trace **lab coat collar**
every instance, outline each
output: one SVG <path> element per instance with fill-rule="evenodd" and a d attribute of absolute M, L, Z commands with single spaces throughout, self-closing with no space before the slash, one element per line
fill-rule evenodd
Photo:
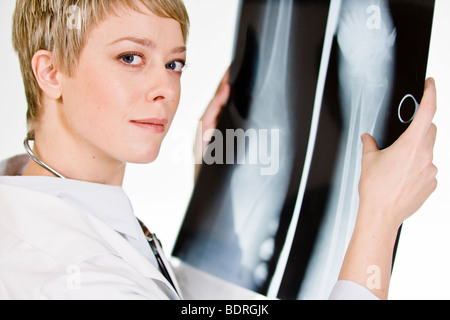
<path fill-rule="evenodd" d="M 70 187 L 69 189 L 65 181 L 59 178 L 45 177 L 28 177 L 18 178 L 23 174 L 26 165 L 30 159 L 28 155 L 20 155 L 0 162 L 0 181 L 10 185 L 29 188 L 33 190 L 51 194 L 72 203 L 76 202 L 77 207 L 81 207 L 103 221 L 107 221 L 109 226 L 121 234 L 136 240 L 139 237 L 140 227 L 134 216 L 134 211 L 129 199 L 122 188 L 118 187 L 72 180 L 70 180 Z M 100 202 L 98 197 L 103 195 L 106 199 Z M 77 190 L 75 195 L 70 192 L 75 189 Z M 13 177 L 1 177 L 3 176 L 15 176 Z M 21 181 L 22 178 L 27 181 Z"/>
<path fill-rule="evenodd" d="M 63 201 L 53 196 L 23 188 L 0 184 L 0 223 L 17 237 L 52 256 L 55 260 L 68 265 L 75 265 L 97 255 L 110 253 L 114 252 L 113 248 L 106 245 L 88 224 L 88 219 L 77 210 Z M 55 241 L 55 238 L 47 235 L 62 236 L 60 241 Z"/>
<path fill-rule="evenodd" d="M 119 234 L 95 217 L 84 213 L 57 197 L 28 189 L 0 184 L 0 211 L 0 225 L 5 227 L 16 236 L 40 251 L 44 252 L 60 263 L 68 266 L 80 264 L 88 259 L 106 254 L 115 254 L 126 262 L 145 277 L 154 280 L 165 293 L 172 299 L 181 299 L 158 270 L 123 238 Z M 56 236 L 62 236 L 61 241 L 55 241 Z M 55 233 L 54 237 L 48 236 Z"/>

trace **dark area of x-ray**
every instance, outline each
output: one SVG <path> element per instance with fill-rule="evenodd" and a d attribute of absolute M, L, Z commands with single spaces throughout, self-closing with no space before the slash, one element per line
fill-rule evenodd
<path fill-rule="evenodd" d="M 373 134 L 382 149 L 393 143 L 408 126 L 422 97 L 427 65 L 434 9 L 434 0 L 242 0 L 230 80 L 232 90 L 230 99 L 219 119 L 218 129 L 207 152 L 211 161 L 203 165 L 173 253 L 184 263 L 222 279 L 272 298 L 289 299 L 326 299 L 334 286 L 352 233 L 358 208 L 358 188 L 362 147 L 360 136 L 364 133 Z M 223 137 L 232 139 L 233 148 L 227 147 Z M 237 129 L 243 129 L 244 135 L 237 135 Z M 260 150 L 265 146 L 266 155 Z"/>

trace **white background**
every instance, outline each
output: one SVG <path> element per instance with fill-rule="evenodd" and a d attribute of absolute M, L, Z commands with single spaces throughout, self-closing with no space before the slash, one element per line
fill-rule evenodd
<path fill-rule="evenodd" d="M 137 214 L 163 241 L 166 252 L 171 252 L 193 189 L 193 160 L 192 151 L 197 123 L 231 61 L 234 42 L 235 24 L 239 0 L 185 0 L 192 24 L 188 48 L 188 65 L 183 77 L 183 90 L 179 111 L 171 131 L 165 142 L 159 159 L 151 165 L 129 165 L 124 186 L 133 204 Z M 450 219 L 449 215 L 450 201 L 450 156 L 447 139 L 450 135 L 450 125 L 445 123 L 450 117 L 450 37 L 450 19 L 446 18 L 450 10 L 450 0 L 437 0 L 428 74 L 436 79 L 438 88 L 438 111 L 435 121 L 439 130 L 435 153 L 435 163 L 439 169 L 439 188 L 417 214 L 405 222 L 395 265 L 390 293 L 390 299 L 450 299 Z M 11 44 L 11 18 L 14 8 L 15 0 L 1 0 L 0 7 L 0 107 L 0 160 L 23 152 L 22 141 L 26 132 L 25 118 L 26 104 L 18 61 Z"/>

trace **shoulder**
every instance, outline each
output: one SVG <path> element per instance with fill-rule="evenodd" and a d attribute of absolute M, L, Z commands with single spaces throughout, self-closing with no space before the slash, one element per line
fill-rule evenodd
<path fill-rule="evenodd" d="M 129 261 L 123 256 L 124 252 L 131 250 L 126 241 L 95 219 L 90 219 L 87 215 L 56 197 L 22 188 L 0 185 L 0 298 L 26 299 L 164 299 L 168 297 L 157 277 L 152 277 L 151 271 L 147 274 L 136 267 L 133 262 L 141 263 L 139 259 Z M 123 248 L 114 248 L 106 237 L 112 238 L 116 241 L 122 240 Z"/>
<path fill-rule="evenodd" d="M 0 175 L 9 175 L 13 176 L 22 174 L 24 170 L 26 165 L 30 159 L 28 155 L 20 155 L 4 160 L 0 161 Z"/>
<path fill-rule="evenodd" d="M 120 256 L 112 253 L 98 254 L 78 263 L 69 264 L 61 261 L 60 257 L 50 254 L 48 250 L 36 248 L 30 243 L 19 238 L 0 225 L 0 299 L 41 300 L 115 300 L 168 299 L 169 295 L 161 284 L 154 279 L 143 276 L 122 260 Z"/>
<path fill-rule="evenodd" d="M 7 237 L 14 238 L 31 246 L 36 250 L 44 253 L 56 261 L 66 264 L 74 264 L 79 263 L 93 256 L 111 253 L 113 249 L 98 234 L 93 226 L 93 222 L 82 212 L 56 197 L 47 194 L 12 186 L 0 185 L 0 224 L 5 232 L 1 234 L 0 238 Z"/>

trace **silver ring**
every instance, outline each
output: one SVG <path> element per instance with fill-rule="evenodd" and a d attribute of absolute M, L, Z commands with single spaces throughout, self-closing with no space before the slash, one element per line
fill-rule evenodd
<path fill-rule="evenodd" d="M 399 105 L 398 112 L 398 117 L 401 122 L 405 124 L 407 124 L 413 121 L 414 118 L 420 105 L 419 104 L 413 95 L 409 94 L 402 99 Z M 408 98 L 410 98 L 414 101 L 415 105 L 415 111 L 413 115 L 410 119 L 406 121 L 402 118 L 401 113 L 402 108 L 403 104 Z"/>

